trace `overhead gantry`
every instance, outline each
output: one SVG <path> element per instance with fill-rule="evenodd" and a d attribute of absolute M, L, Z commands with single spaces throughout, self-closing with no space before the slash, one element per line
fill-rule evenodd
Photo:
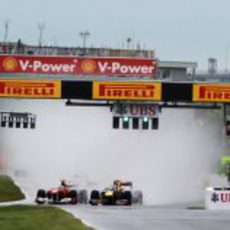
<path fill-rule="evenodd" d="M 230 83 L 185 81 L 165 81 L 157 79 L 158 67 L 158 59 L 121 58 L 59 57 L 16 55 L 2 55 L 0 58 L 0 98 L 35 99 L 66 99 L 66 106 L 109 106 L 113 114 L 113 128 L 128 128 L 130 120 L 132 120 L 132 129 L 140 128 L 147 129 L 151 126 L 153 130 L 158 128 L 160 112 L 165 108 L 182 108 L 205 109 L 223 109 L 223 120 L 228 128 L 230 121 Z M 18 116 L 8 116 L 11 121 L 18 121 Z"/>

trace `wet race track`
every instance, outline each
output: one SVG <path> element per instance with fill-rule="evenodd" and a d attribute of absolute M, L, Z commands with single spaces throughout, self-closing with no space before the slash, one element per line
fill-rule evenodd
<path fill-rule="evenodd" d="M 64 209 L 72 212 L 76 216 L 97 229 L 110 230 L 119 230 L 128 229 L 137 230 L 141 229 L 150 230 L 154 229 L 159 230 L 202 230 L 206 229 L 213 230 L 225 230 L 229 229 L 230 223 L 230 212 L 226 211 L 191 210 L 186 209 L 186 207 L 165 207 L 143 206 L 121 207 L 93 207 L 87 206 L 69 207 L 64 207 Z"/>
<path fill-rule="evenodd" d="M 202 209 L 189 209 L 184 205 L 159 206 L 149 205 L 145 205 L 141 206 L 137 205 L 129 206 L 102 206 L 80 205 L 56 205 L 59 207 L 73 214 L 77 218 L 81 219 L 86 224 L 100 230 L 137 230 L 141 229 L 150 230 L 154 229 L 159 230 L 228 230 L 230 225 L 230 211 L 213 211 Z M 26 179 L 28 178 L 15 178 L 18 183 L 27 195 L 28 199 L 24 203 L 34 203 L 34 198 L 36 193 L 36 189 L 31 180 Z M 203 205 L 199 205 L 200 208 Z"/>

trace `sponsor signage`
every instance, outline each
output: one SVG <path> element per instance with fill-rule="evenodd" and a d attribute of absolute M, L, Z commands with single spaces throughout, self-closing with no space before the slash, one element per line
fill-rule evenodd
<path fill-rule="evenodd" d="M 102 99 L 123 100 L 151 100 L 160 101 L 161 99 L 161 83 L 157 83 L 137 82 L 98 82 L 94 81 L 93 84 L 93 98 L 96 99 Z"/>
<path fill-rule="evenodd" d="M 37 56 L 15 55 L 0 55 L 0 72 L 5 73 L 26 73 L 49 74 L 59 74 L 82 75 L 90 75 L 123 76 L 146 76 L 157 77 L 157 60 L 148 58 L 114 58 L 106 57 L 102 58 L 96 57 L 89 58 L 91 57 L 72 57 L 50 56 Z"/>
<path fill-rule="evenodd" d="M 207 209 L 226 209 L 230 210 L 230 187 L 223 188 L 221 187 L 214 188 L 208 187 L 210 188 L 206 188 L 206 195 L 205 204 Z"/>
<path fill-rule="evenodd" d="M 230 84 L 194 84 L 193 87 L 193 101 L 208 102 L 230 102 Z"/>
<path fill-rule="evenodd" d="M 47 98 L 48 99 L 57 98 L 61 98 L 61 82 L 59 81 L 47 81 L 39 80 L 41 81 L 33 80 L 0 80 L 0 97 L 15 98 L 32 98 L 43 99 Z"/>
<path fill-rule="evenodd" d="M 159 111 L 159 106 L 155 104 L 122 104 L 118 103 L 120 104 L 115 104 L 113 107 L 113 115 L 115 116 L 119 116 L 138 117 L 148 117 L 152 118 L 154 117 L 158 117 Z"/>

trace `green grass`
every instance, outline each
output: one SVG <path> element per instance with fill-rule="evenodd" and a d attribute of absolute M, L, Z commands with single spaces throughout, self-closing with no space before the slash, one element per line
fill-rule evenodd
<path fill-rule="evenodd" d="M 92 230 L 92 228 L 86 227 L 80 220 L 76 219 L 70 214 L 60 209 L 55 207 L 45 206 L 13 205 L 15 206 L 0 207 L 0 229 L 7 230 Z"/>
<path fill-rule="evenodd" d="M 0 229 L 5 230 L 92 230 L 92 228 L 87 227 L 83 225 L 81 221 L 75 218 L 70 214 L 58 208 L 54 207 L 47 206 L 25 205 L 13 205 L 9 206 L 4 206 L 0 207 Z M 24 198 L 24 196 L 19 187 L 14 184 L 13 180 L 9 177 L 5 175 L 0 175 L 0 202 L 13 201 L 20 200 Z"/>
<path fill-rule="evenodd" d="M 23 194 L 20 189 L 16 186 L 11 178 L 5 175 L 0 175 L 0 202 L 12 201 L 24 199 L 25 198 Z"/>

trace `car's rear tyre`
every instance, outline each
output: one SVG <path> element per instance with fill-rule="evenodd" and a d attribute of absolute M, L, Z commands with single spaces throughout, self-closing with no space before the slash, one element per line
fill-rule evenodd
<path fill-rule="evenodd" d="M 78 200 L 78 194 L 76 190 L 70 190 L 68 194 L 68 197 L 71 198 L 71 202 L 69 203 L 73 204 L 77 204 Z"/>
<path fill-rule="evenodd" d="M 136 191 L 137 200 L 136 201 L 137 204 L 142 205 L 143 203 L 143 192 L 141 191 Z"/>
<path fill-rule="evenodd" d="M 123 198 L 127 200 L 126 206 L 127 205 L 131 205 L 132 203 L 132 195 L 131 191 L 124 191 L 123 197 L 125 197 Z"/>

